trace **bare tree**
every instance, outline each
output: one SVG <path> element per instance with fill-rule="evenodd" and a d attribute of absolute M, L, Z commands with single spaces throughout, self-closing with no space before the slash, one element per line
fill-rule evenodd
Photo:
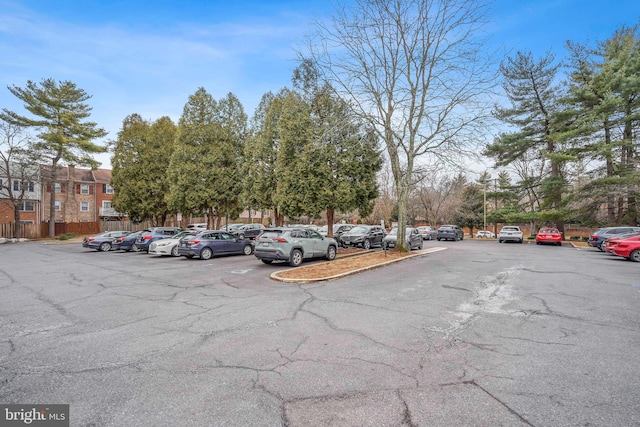
<path fill-rule="evenodd" d="M 20 238 L 20 213 L 26 203 L 35 203 L 34 198 L 37 194 L 39 178 L 39 168 L 37 163 L 40 159 L 38 151 L 33 148 L 32 142 L 22 126 L 17 125 L 4 121 L 0 121 L 0 199 L 4 199 L 11 203 L 14 214 L 14 221 L 13 238 Z"/>
<path fill-rule="evenodd" d="M 487 6 L 480 0 L 355 0 L 352 7 L 341 6 L 329 24 L 317 23 L 317 32 L 310 42 L 310 55 L 325 73 L 325 77 L 346 99 L 350 99 L 355 110 L 370 122 L 386 146 L 398 198 L 399 242 L 404 242 L 408 199 L 414 167 L 419 157 L 458 166 L 461 155 L 470 154 L 488 121 L 489 93 L 494 83 L 491 58 L 483 56 L 483 40 L 478 37 L 488 11 Z"/>

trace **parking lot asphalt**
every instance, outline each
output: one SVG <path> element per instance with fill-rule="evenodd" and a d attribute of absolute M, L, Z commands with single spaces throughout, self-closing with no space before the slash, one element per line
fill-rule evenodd
<path fill-rule="evenodd" d="M 264 265 L 252 256 L 231 256 L 204 261 L 152 256 L 145 253 L 99 252 L 86 250 L 78 244 L 46 245 L 41 242 L 0 246 L 0 403 L 69 403 L 72 426 L 173 426 L 486 425 L 640 425 L 637 353 L 640 334 L 638 265 L 591 249 L 466 241 L 425 243 L 425 247 L 444 246 L 448 249 L 329 282 L 303 284 L 275 282 L 268 277 L 284 266 Z"/>

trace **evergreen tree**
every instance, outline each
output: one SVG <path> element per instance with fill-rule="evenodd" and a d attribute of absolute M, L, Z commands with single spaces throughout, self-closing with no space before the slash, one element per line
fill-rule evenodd
<path fill-rule="evenodd" d="M 497 166 L 509 165 L 524 158 L 539 162 L 540 191 L 543 202 L 542 206 L 554 220 L 560 231 L 564 233 L 564 221 L 563 198 L 564 182 L 562 168 L 567 157 L 558 143 L 558 132 L 557 115 L 560 110 L 559 101 L 559 88 L 555 82 L 559 65 L 554 63 L 555 57 L 549 53 L 536 62 L 531 53 L 518 52 L 515 57 L 511 57 L 501 64 L 500 69 L 504 77 L 504 90 L 511 104 L 510 108 L 496 107 L 496 117 L 515 128 L 514 132 L 501 134 L 493 144 L 488 145 L 485 154 L 495 159 Z"/>
<path fill-rule="evenodd" d="M 38 83 L 27 81 L 26 87 L 8 86 L 9 91 L 24 103 L 24 107 L 33 117 L 24 116 L 3 108 L 0 118 L 9 123 L 39 130 L 37 148 L 51 161 L 50 176 L 44 178 L 49 182 L 48 189 L 50 194 L 49 217 L 49 237 L 55 237 L 55 188 L 56 171 L 59 165 L 63 164 L 96 167 L 100 165 L 90 155 L 106 152 L 108 148 L 94 143 L 93 140 L 103 137 L 108 133 L 103 129 L 98 127 L 96 123 L 87 121 L 92 109 L 86 102 L 92 97 L 69 80 L 57 82 L 53 79 L 45 79 Z"/>
<path fill-rule="evenodd" d="M 237 206 L 241 188 L 238 170 L 235 142 L 230 127 L 221 123 L 218 104 L 204 88 L 199 88 L 187 101 L 180 119 L 176 147 L 169 165 L 170 190 L 167 196 L 167 202 L 172 209 L 183 213 L 198 214 L 207 213 L 209 226 L 214 229 L 213 218 L 225 213 L 232 206 Z"/>
<path fill-rule="evenodd" d="M 137 222 L 148 220 L 154 225 L 163 225 L 168 215 L 175 212 L 165 203 L 165 197 L 169 190 L 169 182 L 166 169 L 174 150 L 174 143 L 177 131 L 175 124 L 167 117 L 162 117 L 151 125 L 138 114 L 133 114 L 124 119 L 122 128 L 118 134 L 118 138 L 114 143 L 114 147 L 112 159 L 112 179 L 111 184 L 114 188 L 113 205 L 118 211 L 126 212 L 132 221 Z"/>

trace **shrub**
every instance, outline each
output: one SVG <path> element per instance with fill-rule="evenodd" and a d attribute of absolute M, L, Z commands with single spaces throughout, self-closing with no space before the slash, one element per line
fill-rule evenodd
<path fill-rule="evenodd" d="M 61 235 L 55 238 L 58 240 L 68 240 L 73 238 L 76 237 L 75 233 L 66 233 Z"/>
<path fill-rule="evenodd" d="M 527 237 L 527 240 L 535 240 L 536 236 L 535 235 L 531 235 Z"/>
<path fill-rule="evenodd" d="M 573 241 L 577 241 L 582 240 L 582 237 L 580 236 L 571 236 L 570 235 L 569 240 Z"/>

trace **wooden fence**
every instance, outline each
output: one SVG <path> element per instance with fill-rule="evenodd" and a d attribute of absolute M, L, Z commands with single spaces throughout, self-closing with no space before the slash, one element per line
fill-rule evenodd
<path fill-rule="evenodd" d="M 39 225 L 35 224 L 20 224 L 19 238 L 36 239 L 40 237 L 40 232 Z M 5 238 L 13 238 L 15 234 L 15 223 L 9 223 L 7 224 L 0 224 L 0 237 Z"/>

